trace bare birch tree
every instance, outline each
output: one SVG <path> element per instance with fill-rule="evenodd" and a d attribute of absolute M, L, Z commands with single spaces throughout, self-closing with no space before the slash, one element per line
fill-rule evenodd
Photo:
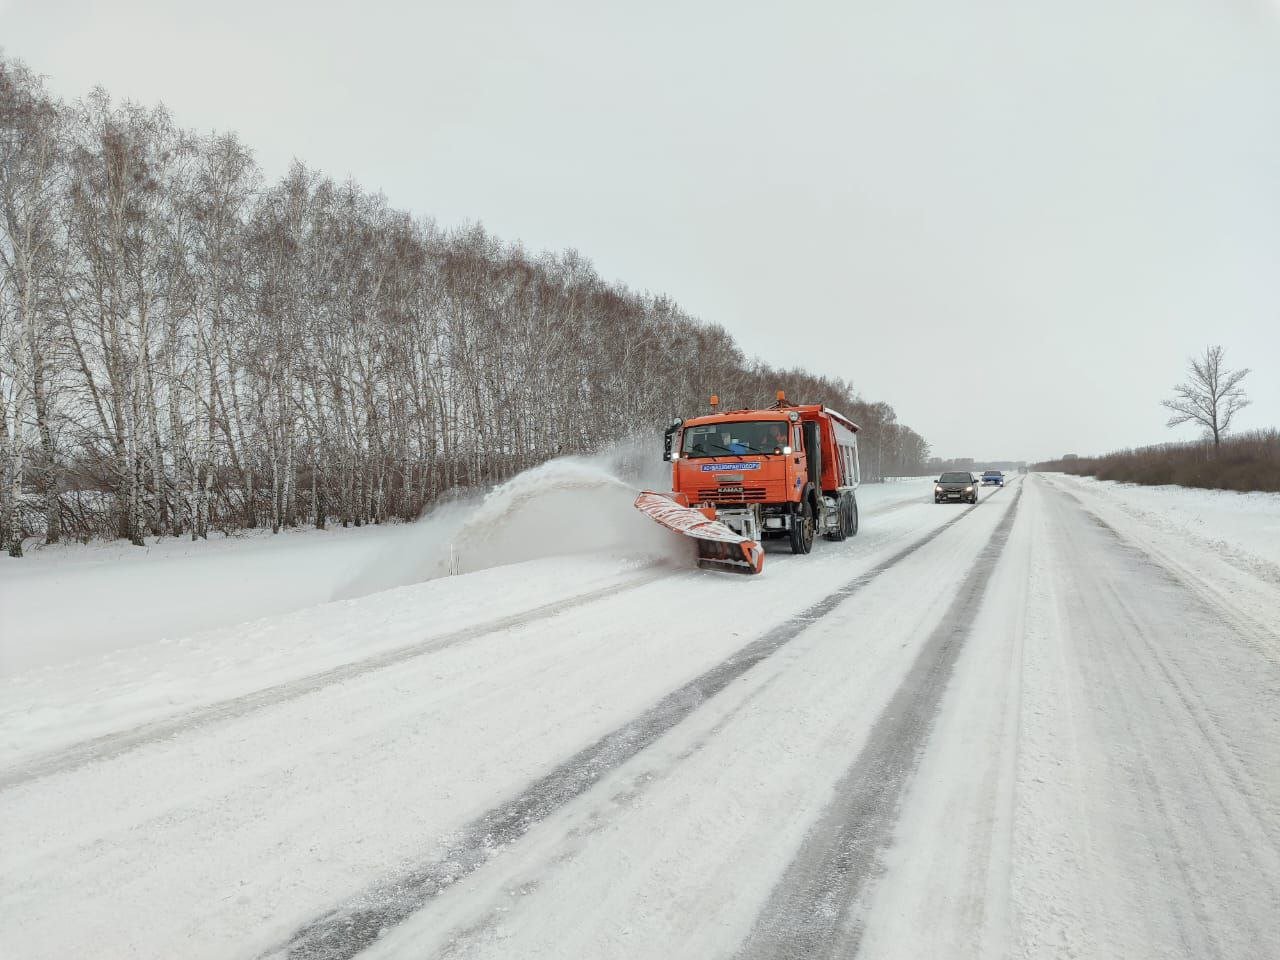
<path fill-rule="evenodd" d="M 23 376 L 39 443 L 39 485 L 44 498 L 46 542 L 55 544 L 61 536 L 61 472 L 55 448 L 52 393 L 58 388 L 53 373 L 55 344 L 54 290 L 59 282 L 60 242 L 57 217 L 63 177 L 61 120 L 55 103 L 44 92 L 38 80 L 25 70 L 0 61 L 0 270 L 11 297 L 17 341 L 13 346 L 24 355 L 14 358 Z"/>
<path fill-rule="evenodd" d="M 1241 386 L 1242 381 L 1251 372 L 1247 368 L 1231 371 L 1223 363 L 1223 350 L 1221 346 L 1206 346 L 1203 356 L 1189 358 L 1189 380 L 1175 386 L 1173 398 L 1162 401 L 1162 405 L 1174 413 L 1167 422 L 1168 428 L 1191 422 L 1200 424 L 1212 437 L 1216 449 L 1220 444 L 1221 436 L 1228 431 L 1236 414 L 1250 403 Z"/>
<path fill-rule="evenodd" d="M 176 536 L 198 538 L 267 523 L 274 532 L 299 523 L 360 525 L 413 516 L 456 489 L 492 484 L 557 455 L 586 452 L 623 436 L 652 435 L 673 415 L 697 412 L 714 391 L 732 406 L 768 405 L 779 387 L 794 399 L 826 402 L 859 421 L 880 455 L 864 459 L 870 473 L 907 472 L 928 447 L 884 405 L 864 402 L 850 382 L 750 360 L 723 328 L 701 324 L 672 301 L 605 282 L 577 251 L 534 256 L 476 226 L 448 232 L 388 207 L 384 198 L 351 181 L 336 184 L 298 162 L 277 183 L 264 183 L 248 149 L 232 135 L 196 136 L 177 128 L 165 110 L 114 102 L 101 90 L 70 106 L 50 97 L 22 65 L 0 57 L 0 542 L 20 553 L 23 537 Z"/>

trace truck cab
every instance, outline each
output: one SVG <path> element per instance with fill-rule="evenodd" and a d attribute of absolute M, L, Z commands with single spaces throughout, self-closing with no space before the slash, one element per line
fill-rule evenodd
<path fill-rule="evenodd" d="M 675 421 L 666 431 L 664 458 L 672 462 L 672 488 L 677 497 L 691 505 L 713 511 L 715 518 L 752 541 L 787 538 L 794 553 L 808 553 L 818 532 L 837 541 L 857 533 L 856 489 L 859 481 L 857 425 L 837 412 L 818 404 L 790 405 L 781 393 L 775 407 L 759 410 L 738 410 Z"/>

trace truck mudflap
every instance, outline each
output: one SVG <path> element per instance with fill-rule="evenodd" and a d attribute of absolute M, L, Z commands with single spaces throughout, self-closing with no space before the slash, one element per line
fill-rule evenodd
<path fill-rule="evenodd" d="M 755 541 L 742 536 L 714 518 L 714 510 L 690 507 L 682 495 L 678 500 L 667 494 L 645 491 L 637 497 L 634 506 L 661 525 L 695 541 L 699 566 L 748 574 L 761 573 L 765 554 L 762 546 Z"/>

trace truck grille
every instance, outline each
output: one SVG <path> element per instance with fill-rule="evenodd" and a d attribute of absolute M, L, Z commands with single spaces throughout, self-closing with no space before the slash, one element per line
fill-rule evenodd
<path fill-rule="evenodd" d="M 698 490 L 698 501 L 703 502 L 729 503 L 734 502 L 763 502 L 766 498 L 765 488 L 759 487 L 746 487 L 741 490 L 730 491 L 720 488 L 706 488 Z"/>

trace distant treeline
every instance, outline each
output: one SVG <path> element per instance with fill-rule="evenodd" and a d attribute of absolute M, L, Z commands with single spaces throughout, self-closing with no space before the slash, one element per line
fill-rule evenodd
<path fill-rule="evenodd" d="M 1267 430 L 1224 437 L 1217 449 L 1210 438 L 1199 442 L 1167 444 L 1121 451 L 1098 457 L 1082 457 L 1044 462 L 1035 465 L 1035 469 L 1149 485 L 1171 484 L 1212 489 L 1280 492 L 1280 432 Z"/>
<path fill-rule="evenodd" d="M 125 537 L 140 544 L 146 534 L 207 536 L 208 530 L 411 518 L 453 489 L 491 484 L 556 455 L 586 452 L 625 435 L 653 433 L 672 416 L 701 411 L 713 391 L 729 406 L 764 405 L 780 387 L 793 399 L 834 405 L 861 423 L 868 477 L 917 472 L 929 449 L 884 403 L 864 403 L 849 382 L 771 367 L 747 358 L 724 329 L 698 322 L 669 299 L 604 282 L 578 253 L 531 255 L 474 227 L 450 232 L 394 208 L 353 181 L 336 183 L 298 163 L 277 183 L 265 183 L 250 151 L 232 134 L 200 136 L 176 127 L 165 109 L 113 103 L 101 90 L 74 104 L 54 99 L 21 63 L 0 59 L 0 492 L 0 537 L 12 553 L 26 536 Z"/>
<path fill-rule="evenodd" d="M 995 469 L 1007 472 L 1015 471 L 1026 466 L 1026 461 L 994 460 L 976 460 L 972 458 L 955 458 L 951 459 L 931 458 L 927 461 L 926 468 L 930 474 L 938 474 L 951 471 L 970 472 L 979 472 L 990 469 Z"/>

